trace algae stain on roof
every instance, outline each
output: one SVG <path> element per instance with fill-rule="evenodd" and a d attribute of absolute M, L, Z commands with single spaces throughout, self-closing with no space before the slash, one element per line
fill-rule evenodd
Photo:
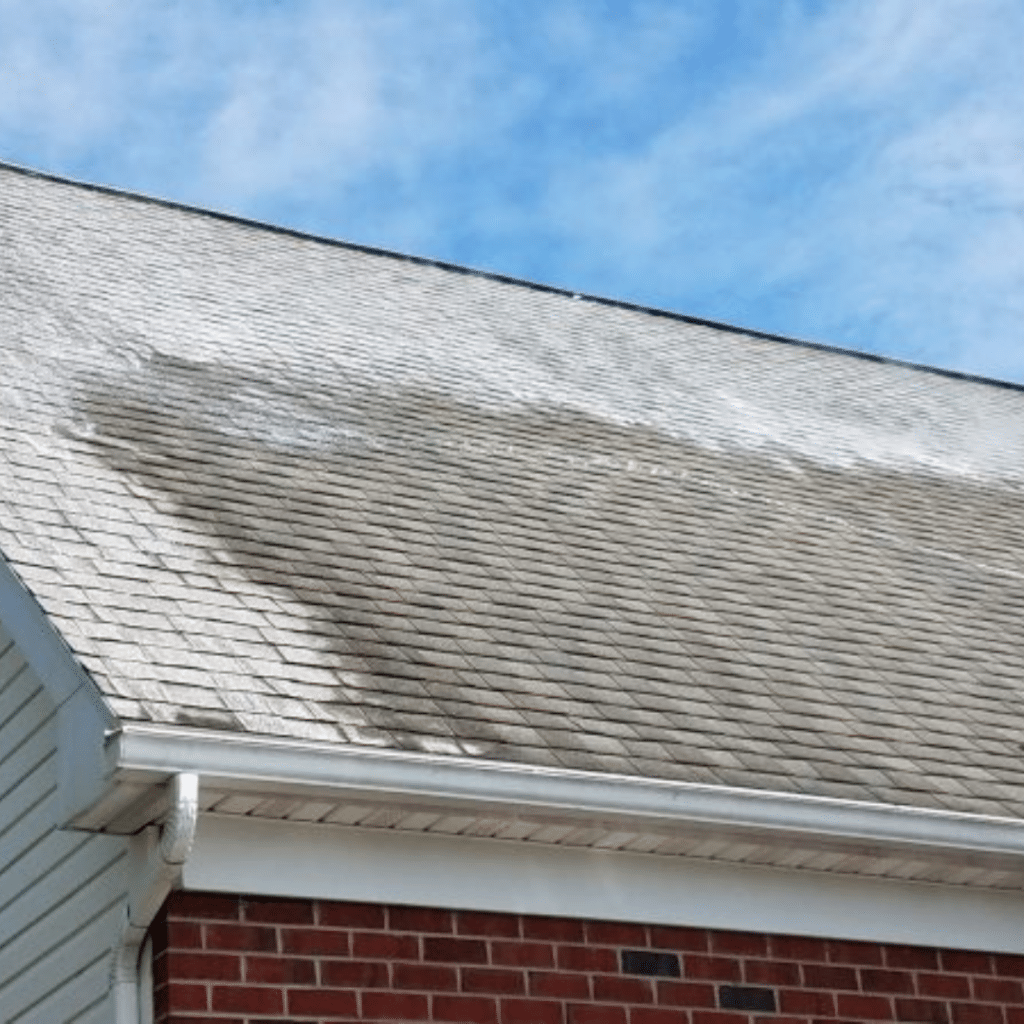
<path fill-rule="evenodd" d="M 145 488 L 261 594 L 273 595 L 260 671 L 226 689 L 264 689 L 266 698 L 303 697 L 284 714 L 331 724 L 346 741 L 563 765 L 760 786 L 786 784 L 783 764 L 803 758 L 802 790 L 837 795 L 865 785 L 880 799 L 908 786 L 904 735 L 912 706 L 925 755 L 968 746 L 970 735 L 949 722 L 946 686 L 966 683 L 961 699 L 977 696 L 971 659 L 993 623 L 991 574 L 977 558 L 946 551 L 935 525 L 955 499 L 968 519 L 992 494 L 922 476 L 911 486 L 897 474 L 828 470 L 804 459 L 797 475 L 745 450 L 716 451 L 644 428 L 615 424 L 565 407 L 467 405 L 438 392 L 333 384 L 333 406 L 292 379 L 156 358 L 139 373 L 106 381 L 96 376 L 78 393 L 77 414 L 94 424 L 89 442 L 113 471 Z M 240 395 L 260 394 L 270 427 L 237 414 Z M 1001 598 L 1020 593 L 1024 577 L 1002 575 Z M 272 420 L 285 407 L 295 432 L 282 434 Z"/>

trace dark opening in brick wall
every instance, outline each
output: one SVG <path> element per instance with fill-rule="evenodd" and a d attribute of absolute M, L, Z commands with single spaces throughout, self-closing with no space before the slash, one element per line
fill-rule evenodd
<path fill-rule="evenodd" d="M 622 973 L 650 976 L 671 977 L 677 978 L 681 976 L 680 964 L 678 954 L 640 950 L 622 950 L 621 955 Z"/>
<path fill-rule="evenodd" d="M 728 1009 L 776 1013 L 776 1000 L 774 990 L 764 987 L 723 985 L 719 989 L 719 1006 L 723 1009 Z"/>

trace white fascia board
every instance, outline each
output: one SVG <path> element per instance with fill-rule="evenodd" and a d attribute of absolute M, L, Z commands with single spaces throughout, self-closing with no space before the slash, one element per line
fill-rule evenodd
<path fill-rule="evenodd" d="M 58 800 L 61 823 L 66 823 L 100 798 L 108 786 L 103 750 L 104 736 L 117 727 L 117 720 L 106 704 L 99 690 L 44 611 L 4 556 L 0 553 L 0 621 L 46 690 L 58 711 Z"/>
<path fill-rule="evenodd" d="M 620 829 L 677 833 L 700 832 L 779 845 L 843 850 L 873 856 L 912 854 L 946 861 L 1020 869 L 1024 866 L 1024 821 L 858 802 L 584 772 L 225 733 L 127 724 L 109 746 L 110 769 L 127 781 L 159 781 L 179 771 L 197 772 L 206 787 L 234 791 L 395 804 L 484 815 L 605 825 Z"/>
<path fill-rule="evenodd" d="M 1024 954 L 1024 894 L 774 868 L 704 862 L 680 858 L 465 837 L 334 826 L 211 814 L 200 816 L 193 852 L 183 869 L 182 884 L 186 889 L 313 899 L 346 900 L 735 930 Z"/>

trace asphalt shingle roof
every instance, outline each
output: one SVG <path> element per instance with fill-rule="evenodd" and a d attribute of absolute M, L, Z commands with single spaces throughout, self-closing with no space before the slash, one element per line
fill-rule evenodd
<path fill-rule="evenodd" d="M 750 334 L 0 169 L 0 549 L 34 593 L 121 718 L 213 728 L 1003 815 L 1024 814 L 1024 391 Z"/>

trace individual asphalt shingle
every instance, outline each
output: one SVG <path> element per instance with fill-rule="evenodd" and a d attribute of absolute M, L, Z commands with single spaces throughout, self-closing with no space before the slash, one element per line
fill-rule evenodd
<path fill-rule="evenodd" d="M 1024 709 L 1024 393 L 1020 389 L 785 341 L 298 235 L 0 168 L 0 551 L 38 599 L 120 718 L 605 772 L 1015 816 L 1024 812 L 1021 714 Z"/>

